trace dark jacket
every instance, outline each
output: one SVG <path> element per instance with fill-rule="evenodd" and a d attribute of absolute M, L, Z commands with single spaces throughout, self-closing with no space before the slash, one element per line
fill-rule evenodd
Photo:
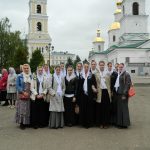
<path fill-rule="evenodd" d="M 78 85 L 77 78 L 76 77 L 69 81 L 66 79 L 66 76 L 65 79 L 65 85 L 66 87 L 65 94 L 74 94 L 74 98 L 75 97 L 77 96 L 77 91 Z"/>
<path fill-rule="evenodd" d="M 120 77 L 119 81 L 120 83 L 120 87 L 119 87 L 117 92 L 118 94 L 128 96 L 128 92 L 131 86 L 131 78 L 129 73 L 125 71 Z"/>
<path fill-rule="evenodd" d="M 114 88 L 118 75 L 119 74 L 115 71 L 113 71 L 113 73 L 111 75 L 111 92 L 115 92 L 115 86 Z"/>

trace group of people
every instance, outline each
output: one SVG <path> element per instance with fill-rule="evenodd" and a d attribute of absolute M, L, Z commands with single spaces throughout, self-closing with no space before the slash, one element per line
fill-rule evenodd
<path fill-rule="evenodd" d="M 17 76 L 13 68 L 9 68 L 9 76 L 6 69 L 2 69 L 2 76 L 0 80 L 0 87 L 1 99 L 3 99 L 6 95 L 6 99 L 10 101 L 11 106 L 13 106 L 16 99 L 16 115 L 15 117 L 16 123 L 20 124 L 20 128 L 24 129 L 29 126 L 35 129 L 40 128 L 47 127 L 55 129 L 62 128 L 65 126 L 71 127 L 77 125 L 81 126 L 85 128 L 89 128 L 95 126 L 106 129 L 113 125 L 119 128 L 128 128 L 130 125 L 130 121 L 128 103 L 129 98 L 128 93 L 131 86 L 131 78 L 128 72 L 127 72 L 123 63 L 117 64 L 113 67 L 112 63 L 105 64 L 105 61 L 100 61 L 98 65 L 95 60 L 90 61 L 92 63 L 86 62 L 83 64 L 78 61 L 75 71 L 72 65 L 65 66 L 64 62 L 55 67 L 55 71 L 54 74 L 51 74 L 48 65 L 41 66 L 37 67 L 37 72 L 33 74 L 31 72 L 30 66 L 27 64 L 22 65 L 22 72 Z M 4 85 L 3 83 L 5 79 L 6 83 Z"/>

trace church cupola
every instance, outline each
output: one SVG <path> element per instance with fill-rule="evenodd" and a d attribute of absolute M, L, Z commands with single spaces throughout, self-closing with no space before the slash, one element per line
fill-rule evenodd
<path fill-rule="evenodd" d="M 101 33 L 100 29 L 97 29 L 96 37 L 93 42 L 93 48 L 94 52 L 100 52 L 104 51 L 104 46 L 105 40 L 101 37 Z"/>

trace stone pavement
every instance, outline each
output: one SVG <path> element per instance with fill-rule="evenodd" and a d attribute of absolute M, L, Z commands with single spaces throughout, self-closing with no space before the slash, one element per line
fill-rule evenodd
<path fill-rule="evenodd" d="M 67 128 L 57 130 L 49 129 L 48 128 L 35 130 L 33 129 L 27 129 L 23 131 L 19 129 L 17 125 L 13 122 L 14 118 L 15 111 L 5 107 L 0 106 L 0 150 L 150 150 L 150 87 L 136 87 L 137 95 L 129 101 L 131 120 L 132 124 L 130 128 L 126 130 L 117 129 L 112 127 L 109 129 L 104 129 L 94 128 L 86 129 L 78 127 Z"/>

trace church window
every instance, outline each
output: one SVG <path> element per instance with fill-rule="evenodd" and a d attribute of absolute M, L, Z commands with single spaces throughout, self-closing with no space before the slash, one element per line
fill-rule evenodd
<path fill-rule="evenodd" d="M 102 46 L 98 45 L 98 50 L 101 51 L 101 47 Z"/>
<path fill-rule="evenodd" d="M 37 13 L 41 14 L 41 5 L 37 5 Z"/>
<path fill-rule="evenodd" d="M 123 16 L 125 13 L 125 8 L 123 4 Z"/>
<path fill-rule="evenodd" d="M 130 57 L 126 57 L 125 60 L 126 63 L 130 63 Z"/>
<path fill-rule="evenodd" d="M 139 4 L 136 2 L 134 2 L 133 5 L 133 15 L 139 15 Z"/>
<path fill-rule="evenodd" d="M 42 54 L 44 52 L 44 48 L 42 46 Z"/>
<path fill-rule="evenodd" d="M 41 22 L 38 22 L 37 25 L 37 31 L 42 31 L 42 26 Z"/>
<path fill-rule="evenodd" d="M 113 38 L 113 42 L 117 41 L 116 40 L 116 36 L 114 34 Z"/>

